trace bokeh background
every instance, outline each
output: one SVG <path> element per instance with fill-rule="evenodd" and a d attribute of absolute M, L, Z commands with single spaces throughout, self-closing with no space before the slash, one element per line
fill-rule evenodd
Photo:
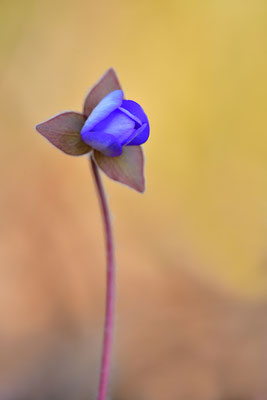
<path fill-rule="evenodd" d="M 0 400 L 82 400 L 95 398 L 98 375 L 104 308 L 105 262 L 102 223 L 87 157 L 68 157 L 54 148 L 33 130 L 36 124 L 63 110 L 80 110 L 86 92 L 111 65 L 116 69 L 127 97 L 140 102 L 151 120 L 151 139 L 145 144 L 147 189 L 143 196 L 104 178 L 112 210 L 117 246 L 117 321 L 111 394 L 113 400 L 267 400 L 267 246 L 266 134 L 267 4 L 264 0 L 187 0 L 100 0 L 0 0 L 0 119 L 1 123 L 0 172 Z"/>

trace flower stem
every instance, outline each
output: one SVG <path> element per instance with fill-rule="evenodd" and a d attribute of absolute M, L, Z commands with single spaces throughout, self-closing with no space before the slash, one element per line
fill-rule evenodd
<path fill-rule="evenodd" d="M 106 242 L 107 277 L 106 290 L 106 299 L 105 322 L 103 344 L 100 377 L 97 400 L 106 400 L 107 396 L 108 387 L 111 364 L 111 357 L 112 343 L 114 319 L 115 301 L 115 273 L 114 250 L 113 245 L 112 230 L 108 205 L 104 189 L 99 172 L 98 168 L 91 154 L 91 164 L 100 202 L 104 225 Z"/>

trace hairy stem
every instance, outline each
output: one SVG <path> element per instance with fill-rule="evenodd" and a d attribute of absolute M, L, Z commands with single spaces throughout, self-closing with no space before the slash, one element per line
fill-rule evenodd
<path fill-rule="evenodd" d="M 115 273 L 114 250 L 113 245 L 112 230 L 108 205 L 104 189 L 99 172 L 98 168 L 91 154 L 91 164 L 100 202 L 101 209 L 104 225 L 106 244 L 107 275 L 106 292 L 106 299 L 105 322 L 103 344 L 100 377 L 97 400 L 106 400 L 107 398 L 108 385 L 111 365 L 111 359 L 112 343 L 114 319 L 115 301 Z"/>

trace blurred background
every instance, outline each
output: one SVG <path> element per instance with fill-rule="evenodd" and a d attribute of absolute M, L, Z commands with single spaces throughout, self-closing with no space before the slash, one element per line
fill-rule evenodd
<path fill-rule="evenodd" d="M 111 396 L 113 400 L 267 400 L 267 245 L 266 133 L 267 3 L 262 0 L 202 0 L 124 0 L 12 0 L 0 0 L 0 115 L 1 125 L 0 170 L 1 179 L 0 204 L 0 400 L 76 400 L 95 399 L 98 376 L 104 312 L 105 258 L 101 217 L 87 157 L 66 157 L 33 130 L 36 124 L 64 110 L 80 110 L 87 91 L 110 66 L 115 67 L 127 97 L 140 103 L 150 117 L 151 137 L 144 147 L 146 158 L 146 193 L 141 195 L 104 178 L 113 214 L 117 256 L 117 318 Z"/>

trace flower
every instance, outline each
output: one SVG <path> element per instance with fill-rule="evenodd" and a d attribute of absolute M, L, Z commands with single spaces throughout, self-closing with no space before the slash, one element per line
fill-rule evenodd
<path fill-rule="evenodd" d="M 123 100 L 123 94 L 122 90 L 115 90 L 105 96 L 93 110 L 87 119 L 81 131 L 81 136 L 82 140 L 93 148 L 108 156 L 113 157 L 121 155 L 123 150 L 123 146 L 136 145 L 140 145 L 147 141 L 149 134 L 149 124 L 148 119 L 141 106 L 131 100 Z"/>
<path fill-rule="evenodd" d="M 72 111 L 59 114 L 36 126 L 36 130 L 52 143 L 56 147 L 67 154 L 77 156 L 93 152 L 93 156 L 98 166 L 112 179 L 125 184 L 141 192 L 144 191 L 143 163 L 144 165 L 143 153 L 140 145 L 147 141 L 149 134 L 149 123 L 148 118 L 139 104 L 131 100 L 125 100 L 124 95 L 114 69 L 109 69 L 95 86 L 89 92 L 85 100 L 82 114 Z"/>

